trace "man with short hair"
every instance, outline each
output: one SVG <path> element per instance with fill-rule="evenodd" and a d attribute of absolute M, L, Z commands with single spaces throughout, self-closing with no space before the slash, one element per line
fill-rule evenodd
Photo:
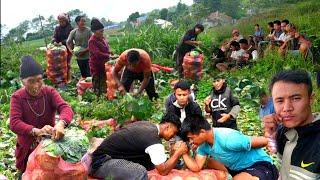
<path fill-rule="evenodd" d="M 320 160 L 319 156 L 320 142 L 320 114 L 313 114 L 311 106 L 314 100 L 314 95 L 312 92 L 312 83 L 310 75 L 306 71 L 298 70 L 289 70 L 280 72 L 273 77 L 269 86 L 272 96 L 276 113 L 265 117 L 264 121 L 266 136 L 276 133 L 276 142 L 278 149 L 278 153 L 282 161 L 281 165 L 280 174 L 281 179 L 308 179 L 313 180 L 320 179 Z"/>
<path fill-rule="evenodd" d="M 167 112 L 170 112 L 176 114 L 180 119 L 181 123 L 183 122 L 186 117 L 192 115 L 196 114 L 198 115 L 202 115 L 202 111 L 199 105 L 194 101 L 190 98 L 190 86 L 188 82 L 184 80 L 181 80 L 175 84 L 174 89 L 174 95 L 176 100 L 168 103 Z"/>
<path fill-rule="evenodd" d="M 258 58 L 258 54 L 256 49 L 251 45 L 249 45 L 247 40 L 246 39 L 242 39 L 239 41 L 240 47 L 240 48 L 244 50 L 245 52 L 245 54 L 243 56 L 242 61 L 244 61 L 244 64 L 247 64 L 249 60 L 256 60 Z"/>
<path fill-rule="evenodd" d="M 285 19 L 286 20 L 282 20 L 281 23 L 281 30 L 283 33 L 279 36 L 279 40 L 283 41 L 283 42 L 287 40 L 291 37 L 287 30 L 286 31 L 286 27 L 289 23 L 289 20 Z"/>
<path fill-rule="evenodd" d="M 175 166 L 178 160 L 182 154 L 186 153 L 187 149 L 186 145 L 182 143 L 178 143 L 174 146 L 175 151 L 171 157 L 167 160 L 167 156 L 165 153 L 165 149 L 161 142 L 161 139 L 169 140 L 180 130 L 181 123 L 178 117 L 173 114 L 166 114 L 162 119 L 161 124 L 155 124 L 145 121 L 140 121 L 130 124 L 115 132 L 105 139 L 99 147 L 92 153 L 92 162 L 90 170 L 91 175 L 98 178 L 105 178 L 109 177 L 113 179 L 123 179 L 146 180 L 148 179 L 147 170 L 151 170 L 155 168 L 162 175 L 167 175 Z"/>
<path fill-rule="evenodd" d="M 266 92 L 264 91 L 263 90 L 260 94 L 260 103 L 259 118 L 262 120 L 264 116 L 271 114 L 272 114 L 276 111 L 274 111 L 274 107 L 272 97 L 268 96 Z"/>
<path fill-rule="evenodd" d="M 280 35 L 284 32 L 281 30 L 281 22 L 279 20 L 275 20 L 274 23 L 274 30 L 275 30 L 273 34 L 273 40 L 279 40 Z"/>
<path fill-rule="evenodd" d="M 237 130 L 237 124 L 236 120 L 238 115 L 240 111 L 240 105 L 239 100 L 235 97 L 234 96 L 231 90 L 227 85 L 227 83 L 223 74 L 221 74 L 214 78 L 212 85 L 213 87 L 211 91 L 209 96 L 205 99 L 205 110 L 206 112 L 211 114 L 212 118 L 212 126 L 215 127 L 222 127 L 231 128 Z"/>
<path fill-rule="evenodd" d="M 132 84 L 134 80 L 138 80 L 142 83 L 137 93 L 133 94 L 136 95 L 142 94 L 145 89 L 150 99 L 156 99 L 159 97 L 155 90 L 154 76 L 151 69 L 151 59 L 149 55 L 146 51 L 140 49 L 132 48 L 134 49 L 129 49 L 123 52 L 120 56 L 112 72 L 113 76 L 119 87 L 120 92 L 124 93 L 129 91 Z M 120 81 L 119 73 L 122 68 L 124 68 Z"/>
<path fill-rule="evenodd" d="M 191 171 L 198 172 L 203 168 L 207 158 L 210 156 L 211 168 L 219 170 L 228 171 L 233 177 L 234 180 L 251 180 L 255 179 L 268 180 L 276 180 L 278 177 L 278 173 L 277 169 L 268 155 L 262 148 L 268 144 L 268 139 L 264 137 L 252 137 L 244 135 L 238 131 L 227 128 L 211 128 L 210 124 L 201 116 L 193 116 L 187 118 L 182 125 L 181 132 L 183 138 L 191 143 L 191 144 L 198 149 L 194 159 L 187 153 L 182 155 L 184 161 L 186 165 Z"/>

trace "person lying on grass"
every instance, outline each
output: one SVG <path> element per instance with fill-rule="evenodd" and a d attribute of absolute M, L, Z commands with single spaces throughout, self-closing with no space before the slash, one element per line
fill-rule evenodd
<path fill-rule="evenodd" d="M 195 147 L 197 147 L 197 152 L 194 159 L 187 153 L 182 155 L 184 161 L 186 165 L 191 171 L 198 172 L 204 167 L 207 157 L 210 157 L 211 164 L 210 168 L 227 171 L 232 175 L 234 180 L 248 180 L 252 179 L 269 180 L 276 180 L 278 177 L 278 171 L 271 159 L 268 155 L 262 148 L 268 144 L 268 139 L 264 137 L 252 137 L 244 135 L 238 131 L 227 128 L 211 128 L 210 124 L 201 116 L 188 116 L 182 125 L 181 133 L 184 140 L 188 140 Z"/>
<path fill-rule="evenodd" d="M 92 162 L 89 174 L 94 177 L 101 178 L 111 177 L 113 179 L 123 179 L 146 180 L 148 179 L 147 170 L 157 169 L 160 175 L 166 175 L 175 167 L 178 160 L 187 150 L 186 144 L 178 143 L 174 146 L 176 150 L 172 156 L 168 159 L 165 153 L 165 149 L 161 142 L 161 139 L 169 140 L 176 135 L 180 128 L 181 123 L 178 117 L 173 114 L 166 114 L 162 119 L 161 124 L 155 124 L 145 121 L 140 121 L 132 123 L 122 128 L 106 138 L 98 148 L 92 153 Z"/>

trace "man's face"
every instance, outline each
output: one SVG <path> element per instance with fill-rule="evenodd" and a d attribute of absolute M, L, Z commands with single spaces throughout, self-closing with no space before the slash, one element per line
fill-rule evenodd
<path fill-rule="evenodd" d="M 312 117 L 311 107 L 313 96 L 310 96 L 308 93 L 307 85 L 303 84 L 296 84 L 291 82 L 277 81 L 273 86 L 272 90 L 272 94 L 275 110 L 277 115 L 279 115 L 282 120 L 284 126 L 288 128 L 292 128 L 302 126 L 308 123 L 309 118 Z"/>
<path fill-rule="evenodd" d="M 203 143 L 205 142 L 204 136 L 204 132 L 203 131 L 205 130 L 201 130 L 199 134 L 192 134 L 190 131 L 187 135 L 188 139 L 190 143 L 197 147 Z"/>
<path fill-rule="evenodd" d="M 183 107 L 187 105 L 188 103 L 188 98 L 190 94 L 190 90 L 183 90 L 179 88 L 178 87 L 175 91 L 175 96 L 177 100 L 177 103 L 181 106 Z"/>
<path fill-rule="evenodd" d="M 287 24 L 283 22 L 281 22 L 281 29 L 282 31 L 286 31 L 286 28 Z"/>
<path fill-rule="evenodd" d="M 280 31 L 281 29 L 281 25 L 279 25 L 275 23 L 274 25 L 274 29 L 277 31 Z"/>
<path fill-rule="evenodd" d="M 178 133 L 178 129 L 177 128 L 174 124 L 170 123 L 166 123 L 165 126 L 165 128 L 163 134 L 163 138 L 167 141 L 168 141 L 172 138 Z"/>
<path fill-rule="evenodd" d="M 248 48 L 248 44 L 242 43 L 238 43 L 240 44 L 240 48 L 244 50 L 247 50 Z"/>
<path fill-rule="evenodd" d="M 195 28 L 195 34 L 197 34 L 197 35 L 201 33 L 203 31 L 199 28 Z"/>
<path fill-rule="evenodd" d="M 33 96 L 37 96 L 41 91 L 42 86 L 43 84 L 42 75 L 38 75 L 30 77 L 29 77 L 22 80 L 22 82 L 26 89 L 29 94 Z"/>
<path fill-rule="evenodd" d="M 220 90 L 225 82 L 225 80 L 220 78 L 221 79 L 217 79 L 213 81 L 213 86 L 215 89 L 216 90 Z"/>

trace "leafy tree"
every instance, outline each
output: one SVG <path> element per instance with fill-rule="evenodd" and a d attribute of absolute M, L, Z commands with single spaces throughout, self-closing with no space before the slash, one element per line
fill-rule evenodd
<path fill-rule="evenodd" d="M 22 22 L 17 26 L 18 27 L 13 28 L 10 30 L 9 31 L 7 35 L 4 39 L 5 40 L 13 39 L 14 40 L 19 42 L 24 41 L 25 41 L 25 35 L 30 28 L 29 25 L 30 27 L 30 21 L 26 20 Z"/>
<path fill-rule="evenodd" d="M 166 20 L 168 19 L 168 9 L 166 8 L 164 8 L 160 10 L 159 15 L 160 13 L 160 18 Z"/>
<path fill-rule="evenodd" d="M 129 22 L 135 22 L 138 17 L 140 17 L 140 16 L 139 12 L 135 12 L 131 14 L 130 14 L 127 20 Z"/>
<path fill-rule="evenodd" d="M 229 0 L 225 0 L 221 2 L 221 11 L 224 12 L 225 12 L 225 14 L 232 17 L 233 18 L 240 18 L 243 14 L 244 16 L 244 12 L 242 8 L 241 3 L 240 1 Z"/>
<path fill-rule="evenodd" d="M 30 24 L 33 30 L 38 31 L 41 29 L 40 25 L 42 24 L 40 22 L 41 20 L 43 24 L 45 19 L 43 16 L 40 15 L 32 19 Z"/>
<path fill-rule="evenodd" d="M 109 26 L 114 24 L 115 23 L 108 19 L 107 21 L 104 17 L 103 17 L 104 18 L 100 18 L 102 19 L 100 20 L 103 25 L 105 26 Z"/>

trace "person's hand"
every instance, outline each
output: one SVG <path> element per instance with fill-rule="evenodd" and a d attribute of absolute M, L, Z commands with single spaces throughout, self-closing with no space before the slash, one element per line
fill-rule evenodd
<path fill-rule="evenodd" d="M 274 138 L 274 136 L 275 136 L 279 121 L 280 122 L 281 122 L 281 118 L 274 114 L 269 114 L 271 115 L 267 115 L 263 117 L 262 122 L 263 120 L 264 132 L 264 136 L 268 138 Z"/>
<path fill-rule="evenodd" d="M 196 41 L 196 45 L 198 46 L 202 44 L 202 42 L 200 41 Z"/>
<path fill-rule="evenodd" d="M 63 138 L 64 136 L 64 129 L 65 125 L 63 121 L 60 121 L 54 126 L 52 134 L 52 139 L 57 140 L 59 140 Z"/>
<path fill-rule="evenodd" d="M 221 118 L 217 120 L 217 122 L 222 123 L 223 123 L 231 118 L 231 115 L 229 114 L 224 113 L 220 115 L 223 116 Z"/>
<path fill-rule="evenodd" d="M 204 102 L 206 106 L 209 106 L 211 101 L 211 97 L 209 96 L 205 98 L 205 102 Z"/>
<path fill-rule="evenodd" d="M 118 89 L 122 95 L 125 95 L 126 91 L 123 85 L 120 85 Z"/>
<path fill-rule="evenodd" d="M 176 142 L 173 149 L 174 149 L 174 152 L 180 154 L 180 155 L 188 153 L 189 150 L 188 147 L 185 142 L 181 141 L 177 141 L 179 142 Z"/>
<path fill-rule="evenodd" d="M 53 127 L 49 125 L 46 125 L 40 129 L 38 128 L 33 128 L 33 135 L 36 136 L 40 136 L 46 134 L 52 134 L 53 130 Z"/>

